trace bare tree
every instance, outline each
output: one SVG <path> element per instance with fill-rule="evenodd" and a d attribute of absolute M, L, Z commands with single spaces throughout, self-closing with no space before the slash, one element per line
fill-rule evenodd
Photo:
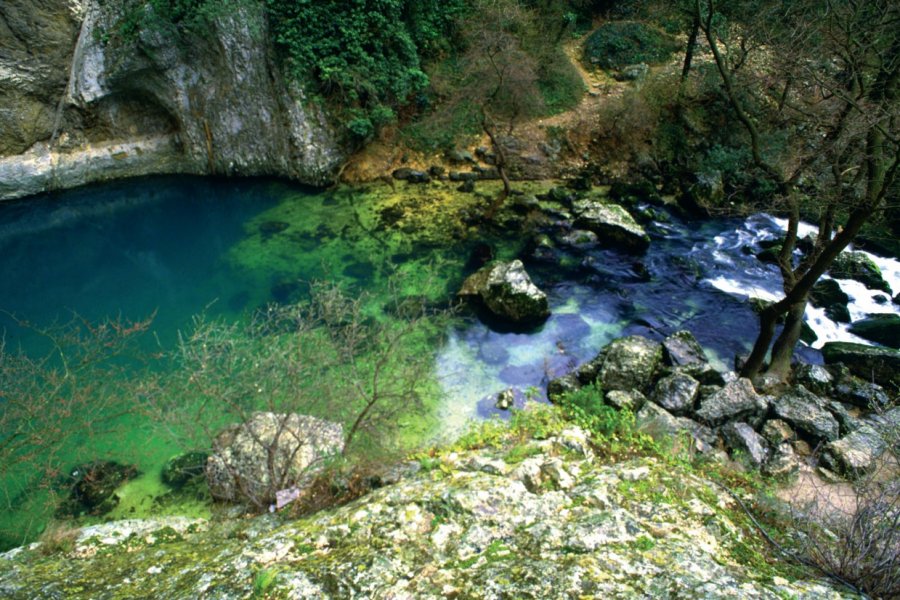
<path fill-rule="evenodd" d="M 741 375 L 752 378 L 762 371 L 771 346 L 771 359 L 766 372 L 781 379 L 787 377 L 810 290 L 871 217 L 884 208 L 895 189 L 900 158 L 900 118 L 898 114 L 898 90 L 900 75 L 900 5 L 889 0 L 805 2 L 759 4 L 755 17 L 744 25 L 741 41 L 728 45 L 715 0 L 704 0 L 701 28 L 712 53 L 726 99 L 746 134 L 747 144 L 755 166 L 774 188 L 779 209 L 788 217 L 787 235 L 778 258 L 785 297 L 761 311 L 759 334 Z M 804 195 L 814 194 L 819 230 L 812 250 L 798 261 L 794 256 Z M 788 139 L 782 151 L 774 153 L 766 141 L 774 133 Z M 752 48 L 760 59 L 746 69 Z M 776 324 L 783 316 L 787 321 L 776 339 Z"/>

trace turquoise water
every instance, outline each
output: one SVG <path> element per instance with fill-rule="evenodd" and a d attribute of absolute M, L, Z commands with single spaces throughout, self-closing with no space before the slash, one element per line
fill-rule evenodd
<path fill-rule="evenodd" d="M 117 317 L 127 322 L 153 317 L 149 331 L 140 338 L 138 350 L 146 357 L 169 353 L 197 314 L 237 323 L 271 302 L 288 303 L 304 298 L 309 280 L 339 281 L 350 295 L 372 294 L 365 308 L 373 319 L 390 318 L 388 282 L 395 284 L 394 299 L 414 298 L 438 306 L 448 305 L 465 276 L 479 267 L 487 246 L 498 259 L 522 258 L 536 283 L 549 294 L 552 317 L 533 331 L 509 331 L 466 311 L 454 318 L 435 347 L 421 350 L 434 356 L 433 378 L 439 394 L 429 414 L 410 417 L 420 425 L 429 418 L 442 428 L 432 434 L 452 435 L 470 419 L 498 413 L 493 403 L 498 391 L 513 387 L 519 405 L 528 396 L 542 398 L 548 380 L 593 357 L 605 343 L 622 334 L 642 334 L 657 340 L 679 329 L 691 329 L 720 367 L 727 368 L 734 355 L 749 350 L 757 322 L 744 297 L 777 293 L 778 276 L 773 267 L 758 262 L 751 253 L 760 238 L 776 236 L 777 223 L 766 217 L 688 223 L 669 213 L 644 223 L 653 241 L 647 255 L 635 257 L 600 248 L 547 250 L 528 243 L 534 232 L 556 237 L 559 225 L 519 219 L 526 233 L 473 223 L 469 216 L 485 209 L 487 199 L 440 185 L 315 190 L 268 179 L 241 180 L 180 177 L 157 177 L 89 187 L 0 205 L 0 325 L 7 352 L 21 348 L 34 358 L 50 354 L 53 346 L 38 331 L 77 317 L 91 323 Z M 167 491 L 158 478 L 162 462 L 183 448 L 154 429 L 146 418 L 128 416 L 109 432 L 61 431 L 69 440 L 51 467 L 60 472 L 91 459 L 109 459 L 136 465 L 143 475 L 120 490 L 121 504 L 110 516 L 117 518 L 163 512 L 206 514 L 210 508 L 201 500 L 181 499 L 163 506 L 157 501 Z M 4 482 L 6 509 L 0 516 L 0 545 L 11 545 L 37 533 L 53 511 L 46 506 L 48 476 L 9 471 Z M 126 360 L 118 372 L 126 384 L 135 372 Z M 817 351 L 801 346 L 799 355 L 818 361 Z M 535 184 L 527 191 L 540 192 L 553 184 Z M 824 338 L 838 334 L 819 327 Z M 9 400 L 0 388 L 0 405 Z"/>

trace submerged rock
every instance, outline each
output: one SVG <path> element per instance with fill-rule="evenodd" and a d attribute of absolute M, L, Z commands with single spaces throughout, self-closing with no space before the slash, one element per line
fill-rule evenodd
<path fill-rule="evenodd" d="M 204 475 L 209 454 L 205 452 L 195 451 L 180 454 L 169 459 L 163 467 L 161 474 L 161 478 L 164 483 L 174 488 L 180 488 L 192 481 Z"/>
<path fill-rule="evenodd" d="M 304 415 L 255 412 L 245 422 L 229 426 L 217 435 L 213 443 L 213 453 L 206 464 L 206 473 L 211 495 L 217 499 L 250 503 L 259 506 L 268 504 L 276 500 L 276 492 L 288 488 L 299 486 L 329 457 L 339 454 L 343 448 L 343 430 L 342 425 Z"/>
<path fill-rule="evenodd" d="M 462 297 L 478 297 L 493 314 L 514 323 L 524 325 L 532 325 L 542 322 L 550 315 L 549 306 L 546 294 L 533 284 L 520 259 L 508 263 L 500 262 L 486 266 L 465 280 L 458 294 Z"/>
<path fill-rule="evenodd" d="M 863 319 L 855 321 L 850 325 L 849 332 L 865 339 L 896 349 L 900 349 L 900 315 L 892 313 L 884 314 L 872 314 Z"/>
<path fill-rule="evenodd" d="M 113 510 L 120 500 L 115 494 L 116 489 L 139 474 L 137 468 L 131 465 L 125 465 L 112 461 L 95 461 L 74 467 L 68 472 L 64 485 L 70 492 L 58 507 L 57 514 L 63 516 L 76 516 L 86 513 L 94 515 L 101 515 Z"/>

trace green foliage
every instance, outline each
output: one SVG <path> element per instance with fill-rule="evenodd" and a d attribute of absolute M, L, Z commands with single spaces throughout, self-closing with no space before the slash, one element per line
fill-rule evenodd
<path fill-rule="evenodd" d="M 278 575 L 277 569 L 271 568 L 263 568 L 258 570 L 254 576 L 252 598 L 265 598 L 267 592 L 271 589 L 275 582 Z"/>
<path fill-rule="evenodd" d="M 417 2 L 410 0 L 373 0 L 302 2 L 291 0 L 266 0 L 276 44 L 285 59 L 290 76 L 311 86 L 318 95 L 352 111 L 346 125 L 352 136 L 360 140 L 368 138 L 383 125 L 393 120 L 395 110 L 417 100 L 426 90 L 429 80 L 422 68 L 422 58 L 442 54 L 452 39 L 454 20 L 466 7 L 463 0 Z"/>
<path fill-rule="evenodd" d="M 586 64 L 598 66 L 605 69 L 617 69 L 639 63 L 651 64 L 664 62 L 679 48 L 679 44 L 670 36 L 650 26 L 638 22 L 624 21 L 606 23 L 593 32 L 586 42 L 583 59 Z"/>
<path fill-rule="evenodd" d="M 656 450 L 655 446 L 647 435 L 637 432 L 634 414 L 628 409 L 619 410 L 604 403 L 602 390 L 599 385 L 593 384 L 562 396 L 559 403 L 563 410 L 565 417 L 590 433 L 595 443 L 605 452 L 610 455 L 630 454 Z"/>
<path fill-rule="evenodd" d="M 551 51 L 546 53 L 538 63 L 538 85 L 543 96 L 546 114 L 556 114 L 570 109 L 576 106 L 583 96 L 586 90 L 582 77 L 559 46 L 555 46 Z"/>

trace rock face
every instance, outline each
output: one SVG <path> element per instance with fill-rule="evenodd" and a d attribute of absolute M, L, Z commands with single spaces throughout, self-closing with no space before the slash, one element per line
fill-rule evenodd
<path fill-rule="evenodd" d="M 461 288 L 458 295 L 462 297 L 477 297 L 495 315 L 511 322 L 522 325 L 530 325 L 543 322 L 550 314 L 547 295 L 533 284 L 520 259 L 508 263 L 500 262 L 488 265 L 466 279 Z"/>
<path fill-rule="evenodd" d="M 262 1 L 241 2 L 235 9 L 214 16 L 202 36 L 166 26 L 145 30 L 129 39 L 108 37 L 123 17 L 123 4 L 56 0 L 11 0 L 11 27 L 0 29 L 0 106 L 12 108 L 0 111 L 0 200 L 104 179 L 152 173 L 181 173 L 285 176 L 316 185 L 327 182 L 343 154 L 321 111 L 305 99 L 302 90 L 286 83 L 276 67 Z"/>
<path fill-rule="evenodd" d="M 531 450 L 527 459 L 514 462 L 508 446 L 438 456 L 442 478 L 425 471 L 376 490 L 350 504 L 300 519 L 280 519 L 276 514 L 224 523 L 171 519 L 109 523 L 82 530 L 72 552 L 42 553 L 40 548 L 18 549 L 0 556 L 0 596 L 13 600 L 70 597 L 101 598 L 248 598 L 258 594 L 256 573 L 269 573 L 266 597 L 305 599 L 384 598 L 438 599 L 443 598 L 657 598 L 661 597 L 838 599 L 850 596 L 814 574 L 773 561 L 762 574 L 746 557 L 746 548 L 764 543 L 737 525 L 738 507 L 719 487 L 681 468 L 651 459 L 637 459 L 607 466 L 594 459 L 582 431 L 571 429 L 551 432 L 548 440 L 519 440 Z M 659 502 L 657 495 L 678 501 Z"/>
<path fill-rule="evenodd" d="M 323 460 L 341 452 L 343 448 L 343 429 L 341 425 L 304 415 L 256 412 L 244 423 L 232 425 L 218 434 L 213 443 L 213 454 L 209 456 L 206 468 L 206 474 L 211 494 L 214 498 L 232 501 L 245 501 L 258 506 L 269 504 L 276 500 L 276 492 L 292 487 L 301 487 L 305 479 L 320 466 Z"/>

